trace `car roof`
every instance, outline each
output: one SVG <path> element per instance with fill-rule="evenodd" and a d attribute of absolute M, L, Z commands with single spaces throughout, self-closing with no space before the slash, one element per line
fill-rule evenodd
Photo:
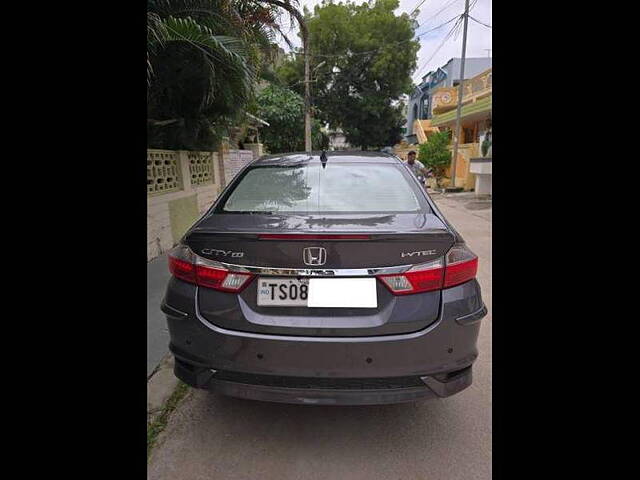
<path fill-rule="evenodd" d="M 326 151 L 327 163 L 377 163 L 394 164 L 403 162 L 397 156 L 382 152 L 362 151 Z M 314 151 L 310 152 L 299 152 L 276 154 L 261 157 L 253 162 L 252 164 L 256 166 L 273 165 L 295 165 L 303 163 L 316 162 L 320 162 L 320 157 L 323 151 Z"/>

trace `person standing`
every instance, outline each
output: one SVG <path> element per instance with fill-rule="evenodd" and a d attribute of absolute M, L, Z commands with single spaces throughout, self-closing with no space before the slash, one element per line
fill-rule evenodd
<path fill-rule="evenodd" d="M 421 176 L 426 180 L 428 172 L 424 165 L 416 159 L 416 151 L 409 151 L 407 158 L 407 165 L 416 178 L 419 176 Z"/>

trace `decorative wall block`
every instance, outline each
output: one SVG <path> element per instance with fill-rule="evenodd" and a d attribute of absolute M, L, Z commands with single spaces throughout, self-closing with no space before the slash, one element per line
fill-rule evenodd
<path fill-rule="evenodd" d="M 152 194 L 172 192 L 180 189 L 180 181 L 178 160 L 178 156 L 176 152 L 161 150 L 147 150 L 147 193 Z"/>
<path fill-rule="evenodd" d="M 187 156 L 189 163 L 189 170 L 191 178 L 191 185 L 193 186 L 206 184 L 215 182 L 213 167 L 213 152 L 189 152 Z"/>

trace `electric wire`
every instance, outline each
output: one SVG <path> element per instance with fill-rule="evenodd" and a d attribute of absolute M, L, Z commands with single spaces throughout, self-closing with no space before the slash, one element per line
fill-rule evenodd
<path fill-rule="evenodd" d="M 414 8 L 410 13 L 409 16 L 410 16 L 424 3 L 425 3 L 426 0 L 423 0 L 415 7 Z"/>
<path fill-rule="evenodd" d="M 329 54 L 311 53 L 310 57 L 330 58 L 341 57 L 350 57 L 375 53 L 391 46 L 399 45 L 417 40 L 416 39 L 441 28 L 459 18 L 459 16 L 456 16 L 439 25 L 419 34 L 408 40 L 387 44 L 382 47 L 372 50 L 362 52 L 358 52 L 335 54 Z M 289 54 L 301 55 L 305 53 L 301 51 L 297 52 L 293 51 Z"/>
<path fill-rule="evenodd" d="M 414 75 L 421 73 L 429 63 L 435 56 L 454 32 L 460 25 L 462 19 L 464 15 L 457 16 L 458 20 L 443 39 L 436 49 L 428 59 L 423 63 L 422 67 L 419 68 Z"/>
<path fill-rule="evenodd" d="M 481 21 L 477 19 L 470 15 L 469 14 L 469 18 L 482 25 L 489 28 L 492 28 L 492 26 Z"/>

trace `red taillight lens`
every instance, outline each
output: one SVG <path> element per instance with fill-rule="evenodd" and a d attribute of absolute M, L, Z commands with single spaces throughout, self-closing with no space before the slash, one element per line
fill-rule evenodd
<path fill-rule="evenodd" d="M 444 270 L 442 259 L 439 259 L 432 262 L 418 266 L 402 274 L 394 275 L 380 275 L 378 276 L 392 293 L 396 295 L 405 295 L 441 289 L 443 284 Z"/>
<path fill-rule="evenodd" d="M 169 269 L 172 275 L 183 280 L 190 282 L 195 283 L 195 266 L 187 262 L 175 258 L 169 257 Z"/>
<path fill-rule="evenodd" d="M 172 275 L 187 282 L 194 283 L 196 282 L 193 254 L 189 249 L 181 245 L 173 249 L 168 255 L 169 269 Z"/>
<path fill-rule="evenodd" d="M 196 265 L 196 283 L 200 286 L 228 292 L 239 292 L 248 284 L 253 275 L 240 273 L 230 272 L 226 270 L 200 265 Z"/>
<path fill-rule="evenodd" d="M 478 258 L 463 244 L 457 244 L 452 247 L 445 257 L 426 264 L 418 265 L 403 274 L 391 275 L 378 275 L 380 279 L 394 295 L 406 295 L 448 288 L 458 285 L 475 278 L 477 272 Z"/>
<path fill-rule="evenodd" d="M 200 286 L 217 289 L 221 286 L 227 275 L 228 271 L 226 270 L 206 267 L 201 265 L 196 265 L 196 283 Z"/>
<path fill-rule="evenodd" d="M 443 288 L 448 288 L 458 285 L 475 278 L 477 272 L 478 262 L 478 257 L 464 245 L 456 245 L 446 254 L 446 268 Z"/>
<path fill-rule="evenodd" d="M 245 273 L 231 272 L 223 268 L 219 268 L 204 264 L 206 260 L 199 257 L 192 252 L 188 247 L 180 245 L 170 252 L 168 256 L 170 272 L 176 277 L 199 286 L 227 292 L 232 292 L 237 293 L 243 290 L 250 282 L 253 277 L 253 274 Z"/>

